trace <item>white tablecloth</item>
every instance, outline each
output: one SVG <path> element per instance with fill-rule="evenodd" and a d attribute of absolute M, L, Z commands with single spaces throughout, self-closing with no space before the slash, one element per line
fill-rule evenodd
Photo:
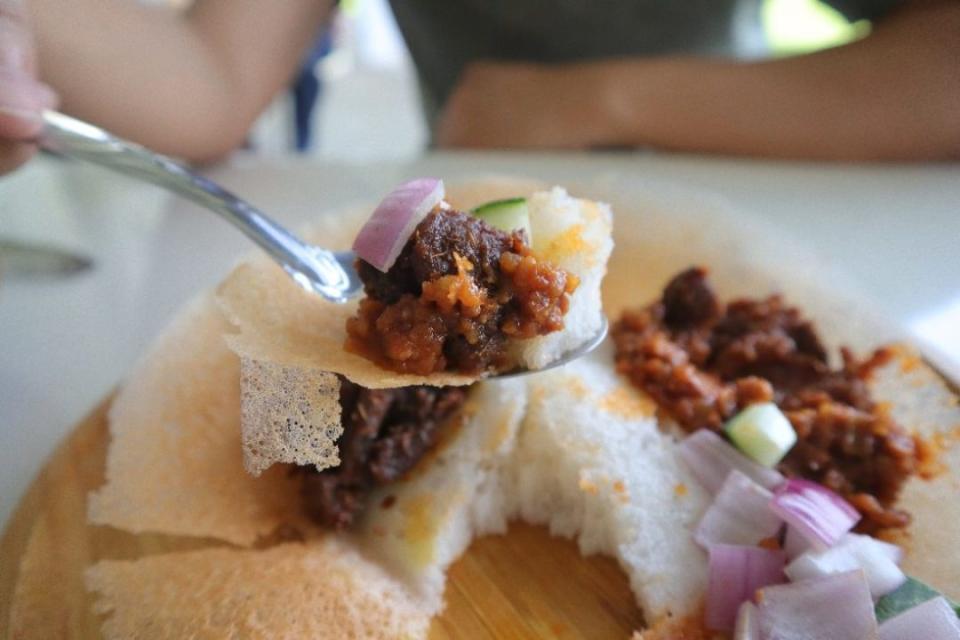
<path fill-rule="evenodd" d="M 59 438 L 120 381 L 125 372 L 182 303 L 201 288 L 214 284 L 250 244 L 216 217 L 158 191 L 96 169 L 41 159 L 17 174 L 0 180 L 0 238 L 55 244 L 93 257 L 95 269 L 68 279 L 29 282 L 0 275 L 0 523 L 5 522 L 17 500 Z M 725 199 L 731 207 L 766 219 L 813 247 L 825 262 L 847 272 L 886 314 L 950 357 L 939 364 L 949 370 L 960 360 L 960 165 L 890 166 L 861 167 L 764 162 L 646 154 L 563 155 L 491 154 L 432 154 L 412 163 L 354 166 L 335 162 L 237 158 L 211 175 L 285 223 L 295 227 L 320 211 L 377 198 L 401 178 L 432 174 L 449 179 L 484 174 L 524 175 L 562 184 L 634 180 Z"/>

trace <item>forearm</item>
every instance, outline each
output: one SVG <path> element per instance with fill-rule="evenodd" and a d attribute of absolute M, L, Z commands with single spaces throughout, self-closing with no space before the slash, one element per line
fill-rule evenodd
<path fill-rule="evenodd" d="M 323 0 L 287 0 L 281 3 L 264 3 L 260 0 L 199 0 L 191 11 L 183 15 L 163 8 L 141 6 L 128 0 L 72 0 L 68 6 L 60 0 L 29 0 L 38 44 L 41 77 L 59 91 L 64 111 L 97 123 L 160 151 L 198 161 L 219 157 L 242 142 L 252 121 L 282 87 L 286 85 L 331 6 Z"/>
<path fill-rule="evenodd" d="M 960 156 L 960 3 L 946 3 L 894 17 L 861 42 L 806 56 L 766 62 L 740 63 L 694 59 L 633 60 L 602 63 L 591 72 L 586 65 L 579 71 L 596 83 L 602 118 L 609 123 L 603 143 L 653 146 L 668 149 L 819 159 L 871 160 L 878 159 L 940 159 Z"/>

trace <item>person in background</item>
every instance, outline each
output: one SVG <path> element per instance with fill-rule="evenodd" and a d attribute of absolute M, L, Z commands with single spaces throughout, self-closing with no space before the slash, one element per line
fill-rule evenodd
<path fill-rule="evenodd" d="M 648 147 L 685 151 L 828 160 L 934 160 L 960 157 L 960 2 L 953 0 L 829 0 L 847 16 L 874 20 L 871 35 L 850 44 L 794 58 L 756 61 L 733 60 L 738 19 L 759 16 L 759 0 L 619 0 L 600 3 L 589 0 L 392 0 L 393 10 L 416 63 L 435 146 L 578 150 L 599 147 Z M 197 0 L 185 13 L 125 0 L 0 0 L 0 172 L 26 161 L 40 127 L 38 112 L 59 103 L 63 110 L 165 153 L 201 163 L 220 158 L 243 143 L 251 124 L 277 93 L 287 87 L 315 36 L 336 8 L 333 0 Z"/>

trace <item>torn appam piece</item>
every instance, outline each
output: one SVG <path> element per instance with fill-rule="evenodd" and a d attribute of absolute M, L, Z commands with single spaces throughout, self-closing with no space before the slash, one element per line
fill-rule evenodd
<path fill-rule="evenodd" d="M 315 466 L 319 470 L 340 464 L 337 441 L 343 432 L 341 420 L 340 381 L 335 374 L 317 369 L 278 364 L 242 357 L 241 362 L 241 428 L 244 464 L 247 471 L 254 476 L 258 476 L 276 462 Z"/>
<path fill-rule="evenodd" d="M 89 497 L 89 519 L 92 524 L 109 525 L 135 533 L 148 532 L 220 539 L 239 545 L 250 545 L 282 526 L 301 521 L 297 482 L 280 467 L 256 479 L 244 471 L 240 427 L 240 383 L 239 358 L 225 346 L 222 336 L 229 328 L 209 293 L 189 304 L 136 365 L 112 404 L 109 416 L 111 441 L 106 462 L 106 483 Z"/>
<path fill-rule="evenodd" d="M 601 353 L 531 379 L 528 410 L 518 438 L 517 450 L 508 481 L 511 513 L 527 522 L 547 525 L 552 534 L 576 539 L 583 554 L 603 553 L 616 559 L 629 577 L 631 587 L 649 625 L 669 618 L 678 619 L 697 614 L 706 590 L 707 556 L 696 544 L 691 533 L 710 500 L 679 458 L 675 439 L 659 425 L 654 402 L 612 371 L 607 350 Z"/>
<path fill-rule="evenodd" d="M 401 480 L 375 489 L 368 500 L 368 507 L 351 535 L 371 558 L 375 558 L 426 596 L 442 599 L 448 567 L 463 553 L 474 538 L 485 534 L 506 532 L 508 518 L 507 496 L 512 488 L 505 484 L 507 470 L 512 461 L 518 433 L 526 406 L 526 386 L 521 379 L 478 382 L 471 387 L 458 424 L 450 424 L 440 442 Z"/>
<path fill-rule="evenodd" d="M 933 468 L 921 470 L 921 474 L 911 476 L 905 485 L 896 506 L 911 514 L 912 521 L 905 532 L 894 532 L 892 540 L 903 547 L 906 553 L 902 566 L 905 572 L 931 585 L 953 600 L 960 600 L 960 555 L 956 551 L 956 543 L 960 538 L 960 462 L 960 402 L 941 377 L 925 363 L 920 353 L 908 345 L 898 344 L 893 347 L 895 356 L 889 363 L 875 370 L 869 384 L 874 399 L 888 407 L 894 419 L 909 431 L 921 437 L 930 451 Z"/>
<path fill-rule="evenodd" d="M 227 345 L 239 356 L 257 361 L 341 374 L 363 387 L 374 389 L 419 385 L 460 386 L 473 382 L 476 378 L 459 374 L 445 373 L 422 376 L 398 373 L 382 369 L 372 361 L 344 349 L 347 319 L 356 313 L 357 301 L 344 304 L 332 303 L 301 288 L 278 266 L 264 257 L 256 257 L 236 267 L 217 290 L 218 301 L 233 325 L 233 331 L 226 334 Z"/>
<path fill-rule="evenodd" d="M 376 564 L 362 557 L 352 546 L 332 537 L 306 544 L 289 542 L 263 551 L 224 549 L 213 549 L 153 556 L 131 561 L 102 561 L 87 570 L 87 587 L 97 594 L 95 612 L 107 615 L 101 631 L 106 639 L 150 638 L 155 639 L 302 638 L 331 639 L 426 638 L 431 616 L 441 609 L 441 601 L 419 598 Z"/>
<path fill-rule="evenodd" d="M 554 187 L 550 190 L 538 191 L 529 197 L 528 204 L 531 225 L 533 229 L 532 249 L 539 258 L 576 276 L 580 283 L 570 297 L 569 308 L 564 318 L 564 329 L 526 340 L 516 340 L 513 346 L 515 359 L 528 369 L 541 369 L 571 350 L 580 346 L 597 334 L 603 320 L 603 305 L 601 297 L 601 284 L 607 272 L 607 263 L 613 249 L 613 214 L 608 204 L 574 197 L 561 187 Z"/>

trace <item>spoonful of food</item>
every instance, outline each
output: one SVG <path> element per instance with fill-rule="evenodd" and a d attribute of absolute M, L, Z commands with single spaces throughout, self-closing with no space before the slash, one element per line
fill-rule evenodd
<path fill-rule="evenodd" d="M 334 252 L 305 242 L 253 206 L 215 183 L 177 162 L 134 143 L 123 140 L 98 127 L 54 111 L 46 111 L 43 115 L 45 128 L 39 141 L 41 147 L 57 154 L 90 162 L 164 188 L 218 214 L 232 224 L 276 261 L 299 286 L 334 303 L 344 303 L 363 294 L 363 285 L 355 266 L 357 256 L 354 251 Z M 605 318 L 601 318 L 600 326 L 594 335 L 537 370 L 560 366 L 595 349 L 605 338 L 608 326 Z M 363 239 L 363 230 L 354 247 L 363 247 L 377 258 L 396 257 L 396 247 L 379 246 L 376 238 Z M 499 376 L 518 375 L 534 372 L 522 366 L 499 372 Z M 387 232 L 387 237 L 396 237 L 396 233 Z"/>

